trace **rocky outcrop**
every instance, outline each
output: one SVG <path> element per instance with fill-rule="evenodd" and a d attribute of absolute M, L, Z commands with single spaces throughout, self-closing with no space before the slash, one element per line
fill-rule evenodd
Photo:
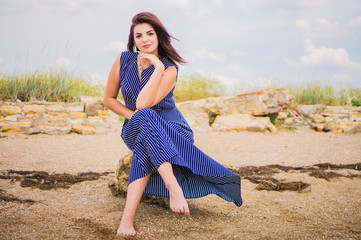
<path fill-rule="evenodd" d="M 115 178 L 111 180 L 108 182 L 108 186 L 112 194 L 112 195 L 120 197 L 126 197 L 128 188 L 129 175 L 131 163 L 133 155 L 131 151 L 128 154 L 119 159 L 118 163 L 117 164 L 115 174 Z M 170 203 L 169 202 L 168 198 L 152 196 L 147 195 L 143 195 L 141 201 L 148 202 L 150 202 L 158 204 L 162 206 L 166 206 Z"/>
<path fill-rule="evenodd" d="M 269 89 L 261 91 L 230 96 L 204 99 L 195 101 L 191 101 L 180 103 L 177 105 L 180 110 L 194 131 L 203 131 L 214 130 L 229 131 L 233 130 L 242 131 L 256 131 L 260 132 L 269 131 L 273 133 L 277 133 L 277 130 L 271 122 L 270 120 L 275 117 L 278 113 L 295 107 L 295 99 L 287 89 Z"/>
<path fill-rule="evenodd" d="M 313 105 L 298 105 L 298 111 L 303 120 L 307 122 L 310 126 L 316 130 L 321 131 L 332 131 L 338 133 L 353 134 L 361 131 L 361 107 L 343 106 L 335 106 Z"/>
<path fill-rule="evenodd" d="M 3 134 L 17 133 L 34 134 L 38 133 L 53 134 L 66 134 L 72 132 L 83 134 L 103 133 L 121 129 L 121 124 L 118 116 L 105 108 L 100 97 L 84 97 L 80 103 L 72 103 L 50 102 L 41 101 L 21 102 L 0 102 L 0 131 Z"/>

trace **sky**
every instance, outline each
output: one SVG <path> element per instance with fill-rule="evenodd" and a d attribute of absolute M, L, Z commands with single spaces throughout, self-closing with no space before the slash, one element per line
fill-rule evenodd
<path fill-rule="evenodd" d="M 0 0 L 0 73 L 28 72 L 41 71 L 49 69 L 65 69 L 88 78 L 94 83 L 105 84 L 110 69 L 117 56 L 126 49 L 131 19 L 135 14 L 145 11 L 151 12 L 158 16 L 171 35 L 180 41 L 172 39 L 172 44 L 188 63 L 180 66 L 179 73 L 183 75 L 195 73 L 212 77 L 222 81 L 230 92 L 240 92 L 271 87 L 306 84 L 315 82 L 330 85 L 340 85 L 348 87 L 361 87 L 361 1 L 357 0 L 219 0 L 126 0 Z"/>

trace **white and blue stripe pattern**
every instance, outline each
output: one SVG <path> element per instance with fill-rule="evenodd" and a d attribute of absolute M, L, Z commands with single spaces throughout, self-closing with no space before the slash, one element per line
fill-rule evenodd
<path fill-rule="evenodd" d="M 147 108 L 136 112 L 130 120 L 125 120 L 121 134 L 124 141 L 128 148 L 132 150 L 133 156 L 129 177 L 129 183 L 137 179 L 144 177 L 150 173 L 152 174 L 144 193 L 157 196 L 168 197 L 169 193 L 164 184 L 164 183 L 156 169 L 167 160 L 172 164 L 174 173 L 181 187 L 186 198 L 196 198 L 211 194 L 216 194 L 226 200 L 234 203 L 238 206 L 242 205 L 240 182 L 240 177 L 229 170 L 208 156 L 194 145 L 193 132 L 180 112 L 175 106 L 172 90 L 165 98 L 152 108 Z M 127 107 L 135 111 L 136 99 L 140 91 L 148 81 L 154 70 L 153 65 L 143 70 L 140 84 L 139 80 L 137 66 L 137 53 L 133 52 L 122 52 L 120 62 L 120 72 L 121 90 Z M 162 57 L 160 59 L 166 68 L 174 65 L 166 59 Z"/>

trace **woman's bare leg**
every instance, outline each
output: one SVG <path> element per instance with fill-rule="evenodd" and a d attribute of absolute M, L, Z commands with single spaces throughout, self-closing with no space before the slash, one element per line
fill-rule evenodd
<path fill-rule="evenodd" d="M 142 178 L 136 180 L 129 184 L 127 192 L 126 204 L 124 209 L 122 218 L 119 226 L 117 230 L 117 235 L 128 236 L 135 236 L 136 234 L 133 224 L 136 212 L 136 210 L 139 204 L 141 198 L 149 180 L 150 176 L 150 174 Z"/>
<path fill-rule="evenodd" d="M 174 175 L 172 165 L 168 162 L 164 162 L 158 169 L 158 171 L 164 182 L 166 187 L 169 191 L 170 209 L 175 212 L 184 214 L 189 215 L 189 208 L 184 196 L 183 191 L 179 185 Z"/>

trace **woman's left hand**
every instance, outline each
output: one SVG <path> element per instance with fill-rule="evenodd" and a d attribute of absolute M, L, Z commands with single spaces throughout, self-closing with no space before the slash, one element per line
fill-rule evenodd
<path fill-rule="evenodd" d="M 164 71 L 164 65 L 160 60 L 159 58 L 152 54 L 150 54 L 139 52 L 139 58 L 142 59 L 142 58 L 147 59 L 150 61 L 150 64 L 154 65 L 155 68 L 162 68 Z"/>

